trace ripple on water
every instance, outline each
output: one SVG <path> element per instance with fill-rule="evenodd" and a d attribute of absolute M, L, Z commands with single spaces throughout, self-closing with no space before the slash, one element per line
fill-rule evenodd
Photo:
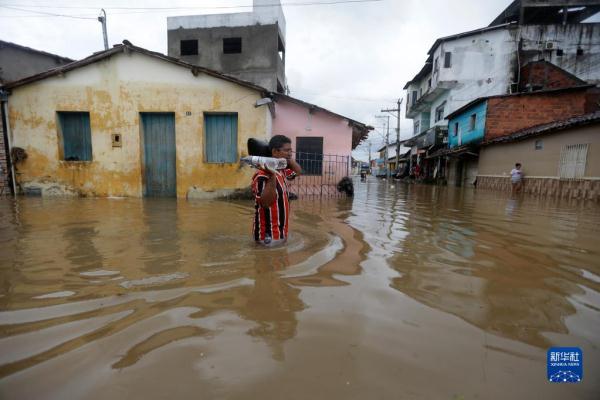
<path fill-rule="evenodd" d="M 55 292 L 37 296 L 33 297 L 35 299 L 50 299 L 63 298 L 72 296 L 76 294 L 76 292 L 70 291 L 58 291 L 60 292 Z"/>

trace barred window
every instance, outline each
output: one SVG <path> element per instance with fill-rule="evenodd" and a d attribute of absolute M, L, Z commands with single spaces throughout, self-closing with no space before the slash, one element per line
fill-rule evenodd
<path fill-rule="evenodd" d="M 574 144 L 572 145 L 567 145 L 563 146 L 560 157 L 559 166 L 559 177 L 566 179 L 576 179 L 584 177 L 587 158 L 587 155 L 589 144 Z"/>

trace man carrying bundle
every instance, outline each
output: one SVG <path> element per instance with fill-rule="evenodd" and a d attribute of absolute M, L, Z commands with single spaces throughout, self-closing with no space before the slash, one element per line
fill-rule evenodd
<path fill-rule="evenodd" d="M 286 179 L 291 180 L 301 173 L 301 168 L 292 157 L 291 139 L 283 135 L 276 135 L 268 142 L 272 158 L 282 158 L 287 160 L 287 168 L 276 170 L 261 163 L 252 180 L 252 188 L 255 199 L 255 212 L 253 228 L 254 240 L 258 243 L 270 246 L 285 242 L 288 236 L 288 226 L 290 210 Z"/>

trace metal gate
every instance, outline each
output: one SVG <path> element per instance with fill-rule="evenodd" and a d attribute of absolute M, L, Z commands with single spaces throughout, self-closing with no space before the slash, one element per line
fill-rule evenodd
<path fill-rule="evenodd" d="M 586 161 L 587 161 L 588 144 L 576 144 L 572 145 L 566 145 L 562 148 L 560 157 L 559 168 L 559 177 L 562 179 L 579 179 L 585 176 Z"/>
<path fill-rule="evenodd" d="M 337 186 L 341 179 L 350 175 L 351 163 L 351 156 L 330 155 L 317 153 L 296 152 L 295 159 L 302 167 L 303 173 L 292 181 L 288 182 L 289 192 L 296 194 L 299 198 L 334 197 L 344 197 L 346 194 L 337 190 Z"/>

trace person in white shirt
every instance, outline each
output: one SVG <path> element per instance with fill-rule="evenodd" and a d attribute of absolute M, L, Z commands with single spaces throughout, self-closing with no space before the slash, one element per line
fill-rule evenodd
<path fill-rule="evenodd" d="M 521 190 L 522 186 L 523 173 L 521 169 L 521 164 L 516 162 L 514 170 L 513 168 L 510 173 L 511 177 L 511 181 L 512 187 L 511 194 L 517 193 Z"/>

